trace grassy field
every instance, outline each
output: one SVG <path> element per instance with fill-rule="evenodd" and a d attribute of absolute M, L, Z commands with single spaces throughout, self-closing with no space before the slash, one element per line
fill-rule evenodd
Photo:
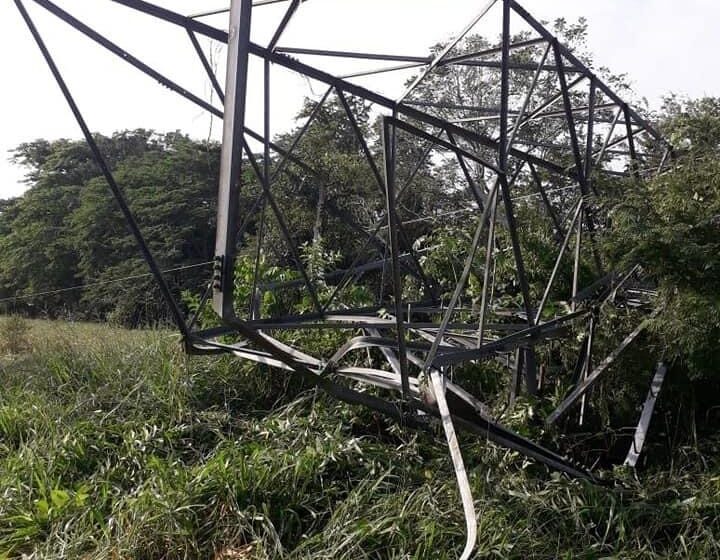
<path fill-rule="evenodd" d="M 464 545 L 464 523 L 452 469 L 441 435 L 419 434 L 403 430 L 368 411 L 338 404 L 287 380 L 284 375 L 224 358 L 185 358 L 170 331 L 124 331 L 107 326 L 35 321 L 16 341 L 1 343 L 0 372 L 0 558 L 153 559 L 165 558 L 266 559 L 456 558 Z M 461 436 L 479 516 L 479 558 L 720 558 L 720 468 L 711 442 L 704 451 L 680 449 L 671 464 L 635 476 L 617 471 L 618 484 L 610 490 L 562 478 L 511 453 L 470 437 Z"/>

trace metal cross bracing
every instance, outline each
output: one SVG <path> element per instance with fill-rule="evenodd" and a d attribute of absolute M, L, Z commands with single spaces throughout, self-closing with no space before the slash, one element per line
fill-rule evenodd
<path fill-rule="evenodd" d="M 652 311 L 651 291 L 644 290 L 639 266 L 627 271 L 605 271 L 596 238 L 609 223 L 597 201 L 608 181 L 625 177 L 625 188 L 663 170 L 673 150 L 655 129 L 515 0 L 489 0 L 459 35 L 429 55 L 410 56 L 286 46 L 282 36 L 303 8 L 301 0 L 232 0 L 230 9 L 186 16 L 141 0 L 107 0 L 171 24 L 187 33 L 222 107 L 188 91 L 49 0 L 31 0 L 105 49 L 224 122 L 214 272 L 201 304 L 213 306 L 221 322 L 214 328 L 196 329 L 197 316 L 186 318 L 167 285 L 73 97 L 22 0 L 14 0 L 62 90 L 165 296 L 190 353 L 225 353 L 297 374 L 343 401 L 368 406 L 412 426 L 424 426 L 432 416 L 441 419 L 456 468 L 468 522 L 469 541 L 474 539 L 469 491 L 454 430 L 456 426 L 520 452 L 568 475 L 593 479 L 588 470 L 504 427 L 481 400 L 450 379 L 450 371 L 486 360 L 499 360 L 510 368 L 509 399 L 514 400 L 522 384 L 531 395 L 539 392 L 548 364 L 538 364 L 538 348 L 569 336 L 573 329 L 584 331 L 575 369 L 576 386 L 546 421 L 553 423 L 579 405 L 582 419 L 589 390 L 643 330 Z M 334 192 L 317 197 L 317 229 L 330 220 L 351 239 L 336 270 L 317 272 L 303 255 L 297 217 L 289 215 L 282 200 L 304 197 L 303 182 L 332 183 Z M 334 176 L 303 148 L 331 103 L 338 110 L 355 146 L 354 164 L 367 180 L 364 191 L 353 177 Z M 274 135 L 271 125 L 277 93 L 272 89 L 278 72 L 291 73 L 319 86 L 322 94 L 307 105 L 307 117 L 292 137 Z M 435 248 L 427 241 L 446 225 L 473 226 L 452 286 L 426 263 Z M 647 310 L 637 328 L 605 359 L 593 353 L 600 317 L 609 304 Z M 534 256 L 522 237 L 527 227 L 546 229 L 555 244 L 556 258 L 547 279 L 530 279 L 527 264 Z M 281 2 L 285 7 L 269 40 L 253 42 L 253 11 Z M 198 40 L 201 36 L 227 45 L 227 74 L 223 88 Z M 314 347 L 292 342 L 317 328 L 333 332 L 338 344 L 331 354 L 317 355 Z M 396 96 L 368 87 L 364 80 L 410 71 L 415 73 Z M 413 212 L 411 199 L 421 180 L 438 196 L 438 208 L 424 216 Z M 279 254 L 292 272 L 287 279 L 268 278 L 262 260 L 266 251 Z M 259 304 L 268 294 L 279 299 L 290 294 L 308 303 L 301 310 L 278 307 L 269 311 Z M 250 256 L 250 279 L 239 291 L 235 265 L 240 251 Z M 249 94 L 263 96 L 260 130 L 250 126 Z M 500 40 L 495 44 L 476 38 L 477 25 L 494 20 Z M 204 23 L 205 16 L 229 11 L 229 28 L 221 29 Z M 373 297 L 357 304 L 348 294 L 358 288 Z M 497 268 L 510 266 L 514 279 L 506 286 Z M 377 118 L 377 128 L 361 123 L 361 110 Z M 571 278 L 568 293 L 559 293 L 557 286 L 562 275 Z M 240 198 L 250 196 L 249 210 L 240 215 Z M 252 221 L 255 229 L 253 246 L 246 235 Z M 379 65 L 357 71 L 357 61 Z M 442 89 L 450 82 L 467 85 Z M 482 280 L 472 289 L 471 276 Z M 442 167 L 444 175 L 427 172 Z M 234 333 L 236 342 L 222 342 Z"/>

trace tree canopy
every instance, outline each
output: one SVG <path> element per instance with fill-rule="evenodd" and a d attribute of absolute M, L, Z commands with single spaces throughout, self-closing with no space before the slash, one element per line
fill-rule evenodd
<path fill-rule="evenodd" d="M 136 245 L 85 143 L 63 139 L 55 141 L 40 140 L 18 146 L 13 159 L 28 168 L 27 181 L 30 187 L 23 196 L 3 202 L 0 220 L 0 299 L 53 291 L 78 285 L 91 284 L 86 290 L 67 291 L 9 302 L 16 310 L 99 319 L 112 318 L 130 326 L 163 320 L 167 313 L 150 278 L 140 278 L 132 282 L 113 282 L 117 279 L 148 273 Z M 161 267 L 171 269 L 211 261 L 214 248 L 215 205 L 219 148 L 216 144 L 195 141 L 180 133 L 160 134 L 145 130 L 134 130 L 97 138 Z M 192 269 L 167 277 L 174 289 L 197 288 L 208 271 Z"/>

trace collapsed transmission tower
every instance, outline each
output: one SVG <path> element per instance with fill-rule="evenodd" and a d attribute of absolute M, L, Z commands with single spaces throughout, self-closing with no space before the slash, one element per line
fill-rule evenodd
<path fill-rule="evenodd" d="M 553 424 L 576 406 L 584 407 L 589 391 L 645 327 L 654 310 L 647 290 L 639 289 L 638 270 L 606 271 L 595 239 L 607 222 L 597 201 L 609 179 L 623 179 L 627 188 L 664 168 L 673 150 L 657 131 L 515 0 L 490 0 L 464 30 L 428 57 L 282 46 L 288 25 L 304 11 L 300 0 L 286 0 L 269 41 L 253 41 L 253 13 L 276 1 L 232 0 L 227 31 L 204 23 L 204 18 L 226 10 L 186 16 L 140 0 L 108 0 L 178 27 L 188 34 L 223 108 L 191 93 L 49 0 L 31 0 L 105 49 L 224 122 L 214 272 L 201 306 L 212 305 L 221 323 L 215 328 L 196 328 L 196 317 L 187 320 L 164 278 L 67 85 L 21 0 L 15 1 L 76 118 L 163 293 L 190 353 L 228 354 L 297 374 L 340 400 L 369 407 L 411 426 L 426 427 L 434 416 L 442 422 L 455 465 L 468 524 L 467 558 L 475 540 L 475 515 L 455 431 L 457 426 L 575 477 L 593 478 L 588 470 L 502 426 L 480 399 L 451 380 L 451 372 L 479 362 L 496 361 L 508 367 L 511 400 L 523 383 L 528 394 L 537 394 L 547 364 L 538 362 L 538 349 L 584 332 L 576 362 L 576 384 L 546 421 Z M 279 201 L 280 181 L 298 174 L 321 181 L 316 161 L 299 150 L 330 98 L 338 104 L 353 135 L 359 160 L 383 204 L 364 213 L 350 212 L 346 202 L 363 197 L 351 180 L 337 179 L 339 186 L 319 210 L 355 240 L 343 256 L 343 268 L 322 274 L 312 271 L 302 257 L 297 224 Z M 276 98 L 271 93 L 276 72 L 291 73 L 322 89 L 294 137 L 279 143 L 269 128 Z M 260 215 L 272 227 L 293 274 L 289 280 L 265 279 L 260 256 L 266 242 L 258 229 L 251 284 L 238 294 L 235 264 L 249 223 Z M 440 287 L 439 271 L 429 269 L 423 243 L 450 215 L 473 227 L 454 286 Z M 417 216 L 405 205 L 421 168 L 429 164 L 443 165 L 452 180 L 453 207 L 444 206 L 437 215 Z M 609 356 L 597 360 L 593 351 L 601 313 L 608 301 L 640 310 L 641 322 Z M 552 233 L 557 257 L 541 292 L 531 290 L 526 264 L 534 256 L 520 237 L 528 217 Z M 464 72 L 482 73 L 481 91 L 462 91 L 456 98 L 437 98 L 425 84 Z M 223 89 L 198 41 L 201 36 L 227 45 L 226 81 Z M 660 364 L 628 460 L 636 462 L 666 367 Z M 333 332 L 339 344 L 330 355 L 315 355 L 312 347 L 294 342 L 315 328 Z M 292 294 L 310 303 L 301 311 L 269 310 L 258 304 L 268 294 Z M 368 85 L 373 78 L 410 71 L 399 96 L 384 95 Z M 500 42 L 468 48 L 479 25 L 493 25 Z M 249 122 L 249 93 L 262 96 L 262 129 L 254 131 Z M 510 262 L 514 278 L 510 289 L 496 285 L 499 259 Z M 260 186 L 247 215 L 241 215 L 239 200 L 249 182 Z M 371 135 L 359 122 L 359 105 L 377 117 L 381 127 Z M 344 296 L 358 286 L 373 296 L 359 306 Z M 569 293 L 559 293 L 556 284 L 563 273 L 572 279 Z M 470 295 L 471 275 L 481 276 L 480 288 Z M 400 157 L 409 150 L 416 158 Z"/>

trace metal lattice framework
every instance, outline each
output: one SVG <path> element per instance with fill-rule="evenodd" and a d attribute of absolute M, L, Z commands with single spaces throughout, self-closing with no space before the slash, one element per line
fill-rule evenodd
<path fill-rule="evenodd" d="M 571 326 L 585 328 L 575 371 L 577 385 L 546 421 L 555 422 L 580 402 L 583 408 L 589 390 L 644 328 L 652 310 L 651 299 L 638 286 L 638 270 L 605 271 L 594 240 L 606 221 L 595 200 L 609 178 L 628 177 L 627 188 L 662 169 L 673 151 L 657 131 L 514 0 L 490 0 L 460 34 L 430 56 L 403 56 L 281 46 L 284 31 L 301 7 L 301 0 L 289 0 L 270 40 L 261 45 L 251 40 L 253 11 L 280 0 L 232 0 L 228 31 L 204 24 L 202 18 L 217 12 L 185 16 L 140 0 L 109 0 L 186 30 L 223 106 L 222 110 L 192 94 L 48 0 L 32 0 L 104 48 L 193 103 L 224 119 L 215 267 L 203 305 L 211 303 L 223 325 L 202 331 L 182 314 L 72 96 L 21 0 L 15 1 L 62 90 L 164 294 L 190 353 L 226 353 L 298 374 L 342 401 L 368 406 L 409 425 L 422 426 L 433 416 L 442 420 L 457 472 L 468 519 L 469 541 L 474 539 L 474 515 L 454 430 L 456 425 L 576 477 L 593 478 L 585 469 L 500 425 L 481 401 L 450 380 L 451 370 L 483 360 L 500 360 L 511 369 L 510 396 L 514 398 L 523 380 L 529 394 L 537 394 L 541 368 L 537 363 L 535 348 L 567 336 Z M 343 110 L 362 160 L 384 204 L 363 220 L 327 200 L 322 210 L 361 241 L 344 255 L 345 268 L 320 276 L 309 271 L 302 260 L 294 224 L 278 201 L 278 182 L 298 169 L 311 178 L 318 171 L 298 151 L 324 105 L 333 98 Z M 264 240 L 259 236 L 249 301 L 237 302 L 234 263 L 249 220 L 266 211 L 297 274 L 285 282 L 263 280 L 259 262 Z M 473 225 L 473 234 L 454 286 L 441 290 L 419 247 L 431 226 L 412 228 L 413 222 L 442 223 L 444 215 Z M 324 88 L 295 137 L 279 146 L 271 132 L 273 71 L 296 74 Z M 403 205 L 421 168 L 434 162 L 452 170 L 455 207 L 435 216 L 415 216 Z M 526 270 L 530 255 L 521 240 L 522 218 L 532 215 L 554 235 L 557 257 L 542 293 L 533 294 Z M 645 318 L 609 356 L 596 360 L 593 343 L 603 306 L 610 301 L 647 310 Z M 332 356 L 314 356 L 311 349 L 289 344 L 283 334 L 321 328 L 341 334 L 342 342 Z M 425 83 L 474 72 L 483 77 L 481 88 L 457 99 L 434 98 Z M 292 291 L 308 298 L 308 312 L 265 316 L 257 303 L 265 293 Z M 399 97 L 388 97 L 362 84 L 365 78 L 411 70 L 415 74 Z M 198 41 L 199 36 L 227 44 L 227 79 L 222 88 Z M 666 367 L 661 365 L 656 376 L 628 461 L 636 461 Z M 472 50 L 464 42 L 478 25 L 496 18 L 500 42 Z M 500 253 L 512 255 L 516 304 L 494 282 Z M 249 216 L 239 216 L 239 200 L 249 172 L 260 189 Z M 248 127 L 248 92 L 263 94 L 263 131 Z M 343 293 L 355 286 L 372 287 L 375 303 L 358 308 L 344 303 Z M 359 102 L 379 118 L 380 128 L 371 139 L 353 111 Z M 328 62 L 375 61 L 380 66 L 352 73 L 327 70 Z M 482 270 L 481 292 L 468 310 L 470 275 L 476 269 Z M 570 261 L 572 293 L 558 294 L 554 284 Z M 358 197 L 352 183 L 342 184 L 335 199 Z M 421 156 L 410 161 L 397 153 L 410 144 Z M 262 66 L 257 85 L 249 67 Z M 240 341 L 221 343 L 232 332 Z M 582 262 L 592 263 L 592 271 L 581 271 Z"/>

